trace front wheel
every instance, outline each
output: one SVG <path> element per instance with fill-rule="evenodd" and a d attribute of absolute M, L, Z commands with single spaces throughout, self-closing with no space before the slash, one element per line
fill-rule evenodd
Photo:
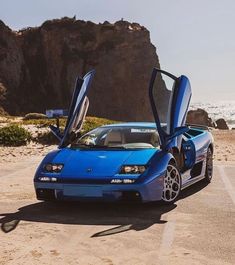
<path fill-rule="evenodd" d="M 164 179 L 164 185 L 162 197 L 162 202 L 165 204 L 170 204 L 174 202 L 175 202 L 179 195 L 181 190 L 181 178 L 180 173 L 178 169 L 175 164 L 170 162 L 167 167 L 166 173 Z"/>
<path fill-rule="evenodd" d="M 205 177 L 205 181 L 208 183 L 210 183 L 212 178 L 213 172 L 213 154 L 211 148 L 208 148 L 207 153 L 206 164 Z"/>

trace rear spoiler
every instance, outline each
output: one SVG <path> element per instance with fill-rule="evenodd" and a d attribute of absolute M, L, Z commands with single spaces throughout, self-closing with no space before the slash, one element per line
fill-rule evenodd
<path fill-rule="evenodd" d="M 191 124 L 187 123 L 185 125 L 190 128 L 201 129 L 201 130 L 205 130 L 209 131 L 209 127 L 204 125 L 195 124 Z"/>

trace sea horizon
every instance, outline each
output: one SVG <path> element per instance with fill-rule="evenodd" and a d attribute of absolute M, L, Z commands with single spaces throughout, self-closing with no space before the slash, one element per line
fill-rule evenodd
<path fill-rule="evenodd" d="M 194 110 L 198 108 L 204 109 L 208 114 L 210 118 L 214 121 L 221 118 L 225 119 L 230 129 L 231 128 L 235 128 L 235 100 L 212 100 L 208 101 L 196 100 L 190 104 L 190 110 Z"/>

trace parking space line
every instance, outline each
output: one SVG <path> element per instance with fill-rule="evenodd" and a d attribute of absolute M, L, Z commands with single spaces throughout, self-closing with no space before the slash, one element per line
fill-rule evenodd
<path fill-rule="evenodd" d="M 220 176 L 225 186 L 225 187 L 233 202 L 235 205 L 235 191 L 224 169 L 224 166 L 218 166 L 219 172 L 220 172 Z"/>
<path fill-rule="evenodd" d="M 162 237 L 159 253 L 159 256 L 158 256 L 160 264 L 167 264 L 167 260 L 169 256 L 171 249 L 172 244 L 174 239 L 175 225 L 175 221 L 168 221 L 165 226 Z"/>

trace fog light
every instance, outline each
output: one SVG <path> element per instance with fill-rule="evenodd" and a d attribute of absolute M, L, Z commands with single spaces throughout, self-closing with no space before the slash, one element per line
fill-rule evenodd
<path fill-rule="evenodd" d="M 50 177 L 44 176 L 42 177 L 38 177 L 38 180 L 44 182 L 57 182 L 57 178 L 55 177 Z"/>
<path fill-rule="evenodd" d="M 133 179 L 123 179 L 123 183 L 126 184 L 130 184 L 135 182 L 135 180 Z"/>
<path fill-rule="evenodd" d="M 39 177 L 38 179 L 43 182 L 50 182 L 51 178 L 47 177 Z"/>
<path fill-rule="evenodd" d="M 135 182 L 135 179 L 112 179 L 110 183 L 113 184 L 131 184 Z"/>
<path fill-rule="evenodd" d="M 56 182 L 57 180 L 57 178 L 53 177 L 51 179 L 52 182 Z"/>

